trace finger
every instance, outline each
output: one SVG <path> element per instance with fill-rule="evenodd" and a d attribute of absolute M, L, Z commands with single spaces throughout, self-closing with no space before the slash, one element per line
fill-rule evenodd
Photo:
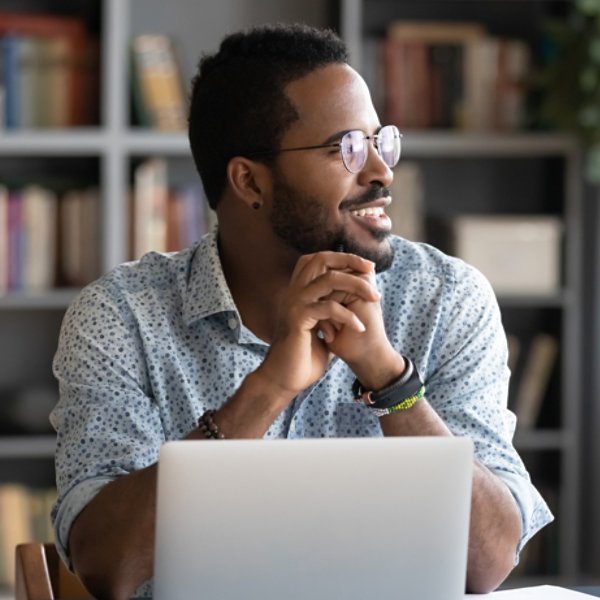
<path fill-rule="evenodd" d="M 380 300 L 381 296 L 377 289 L 368 281 L 361 277 L 348 273 L 337 271 L 330 271 L 318 277 L 308 284 L 302 294 L 306 301 L 313 301 L 322 300 L 326 298 L 330 300 L 336 300 L 341 303 L 348 302 L 350 296 L 358 297 L 369 302 L 375 302 Z M 334 299 L 329 296 L 335 294 Z"/>
<path fill-rule="evenodd" d="M 331 321 L 321 321 L 318 326 L 322 334 L 324 341 L 329 344 L 333 342 L 335 338 L 336 332 L 337 331 Z"/>
<path fill-rule="evenodd" d="M 342 326 L 347 326 L 360 333 L 367 331 L 365 326 L 355 313 L 338 303 L 331 301 L 318 301 L 306 307 L 306 315 L 307 319 L 313 319 L 316 321 L 328 321 L 340 324 Z"/>
<path fill-rule="evenodd" d="M 309 255 L 302 256 L 299 260 L 292 276 L 305 284 L 329 270 L 339 270 L 354 271 L 361 274 L 367 274 L 374 271 L 374 263 L 355 254 L 324 251 Z"/>

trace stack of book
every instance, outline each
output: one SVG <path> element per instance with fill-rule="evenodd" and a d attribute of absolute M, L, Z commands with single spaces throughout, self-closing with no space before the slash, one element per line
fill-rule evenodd
<path fill-rule="evenodd" d="M 0 294 L 9 291 L 31 292 L 44 291 L 56 286 L 82 286 L 99 275 L 98 240 L 98 190 L 94 188 L 72 190 L 60 195 L 51 189 L 33 183 L 14 190 L 0 183 Z"/>
<path fill-rule="evenodd" d="M 367 41 L 365 48 L 365 71 L 371 72 L 371 85 L 376 106 L 383 109 L 387 121 L 405 129 L 454 128 L 469 130 L 515 130 L 523 127 L 526 118 L 525 105 L 530 67 L 530 49 L 522 40 L 489 36 L 481 24 L 468 22 L 462 23 L 398 21 L 389 26 L 386 38 L 381 41 Z"/>
<path fill-rule="evenodd" d="M 1 124 L 8 129 L 33 128 L 61 128 L 98 124 L 98 42 L 87 33 L 84 22 L 77 18 L 43 14 L 0 12 L 0 96 L 4 100 L 0 118 Z"/>
<path fill-rule="evenodd" d="M 508 334 L 509 362 L 509 367 L 513 376 L 509 406 L 516 415 L 518 428 L 522 430 L 529 430 L 538 428 L 550 387 L 552 376 L 560 361 L 560 349 L 558 339 L 554 336 L 544 332 L 538 332 L 530 339 L 522 339 L 514 334 Z"/>
<path fill-rule="evenodd" d="M 392 222 L 392 233 L 409 240 L 419 242 L 426 242 L 426 219 L 424 201 L 424 180 L 421 167 L 416 161 L 402 160 L 394 169 L 394 178 L 390 187 L 391 203 L 385 210 Z"/>
<path fill-rule="evenodd" d="M 54 538 L 50 517 L 51 508 L 56 498 L 56 492 L 55 488 L 43 489 L 32 489 L 16 484 L 5 484 L 0 486 L 0 587 L 6 587 L 13 588 L 15 581 L 15 548 L 17 544 L 31 541 L 44 542 L 52 542 Z"/>
<path fill-rule="evenodd" d="M 134 171 L 134 180 L 132 194 L 132 238 L 131 253 L 134 260 L 151 251 L 164 252 L 175 251 L 192 245 L 202 237 L 210 228 L 215 217 L 213 212 L 209 211 L 202 186 L 199 180 L 195 182 L 182 185 L 171 186 L 169 182 L 167 161 L 162 158 L 151 158 L 139 164 Z"/>

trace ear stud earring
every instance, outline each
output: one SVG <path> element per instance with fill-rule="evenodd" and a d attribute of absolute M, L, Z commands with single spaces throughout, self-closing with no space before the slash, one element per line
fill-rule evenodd
<path fill-rule="evenodd" d="M 261 203 L 257 202 L 255 202 L 251 205 L 254 210 L 259 210 L 261 207 L 262 206 Z"/>

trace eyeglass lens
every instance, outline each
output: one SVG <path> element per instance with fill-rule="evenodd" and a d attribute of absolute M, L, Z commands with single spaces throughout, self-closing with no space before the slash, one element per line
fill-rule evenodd
<path fill-rule="evenodd" d="M 371 138 L 366 136 L 362 131 L 355 130 L 347 133 L 342 137 L 341 144 L 341 152 L 343 161 L 348 171 L 355 173 L 359 172 L 364 166 L 367 160 L 368 152 L 368 144 Z M 379 154 L 383 160 L 390 168 L 395 166 L 399 160 L 401 148 L 401 138 L 398 129 L 392 125 L 388 125 L 383 127 L 375 137 L 375 146 Z"/>

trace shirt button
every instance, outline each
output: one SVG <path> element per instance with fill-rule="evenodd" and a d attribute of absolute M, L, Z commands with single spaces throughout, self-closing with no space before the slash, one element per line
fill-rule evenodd
<path fill-rule="evenodd" d="M 233 330 L 237 328 L 238 324 L 237 319 L 233 318 L 231 318 L 228 320 L 228 324 L 229 328 Z"/>

